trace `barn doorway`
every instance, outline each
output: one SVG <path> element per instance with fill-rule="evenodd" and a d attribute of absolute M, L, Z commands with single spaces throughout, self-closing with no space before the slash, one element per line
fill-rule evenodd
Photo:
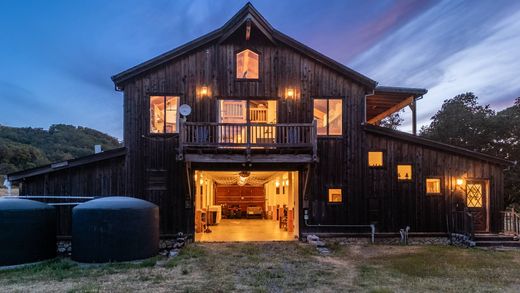
<path fill-rule="evenodd" d="M 288 241 L 297 239 L 299 230 L 298 223 L 298 172 L 294 171 L 199 171 L 195 171 L 194 179 L 195 183 L 195 241 L 202 242 Z"/>

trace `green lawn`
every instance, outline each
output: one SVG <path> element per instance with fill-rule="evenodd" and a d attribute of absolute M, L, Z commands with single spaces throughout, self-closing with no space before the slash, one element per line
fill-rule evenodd
<path fill-rule="evenodd" d="M 118 292 L 133 291 L 148 291 L 152 292 L 173 291 L 200 292 L 205 291 L 253 291 L 262 292 L 303 291 L 314 292 L 318 291 L 407 292 L 441 291 L 464 292 L 480 292 L 501 291 L 520 292 L 520 250 L 498 251 L 459 248 L 444 246 L 429 246 L 349 245 L 331 244 L 332 251 L 331 255 L 321 255 L 312 247 L 303 243 L 288 242 L 284 243 L 265 243 L 193 244 L 184 249 L 178 257 L 170 259 L 158 257 L 139 262 L 118 264 L 90 265 L 78 264 L 67 259 L 58 259 L 29 267 L 0 271 L 0 291 L 40 291 L 85 292 L 112 291 Z"/>

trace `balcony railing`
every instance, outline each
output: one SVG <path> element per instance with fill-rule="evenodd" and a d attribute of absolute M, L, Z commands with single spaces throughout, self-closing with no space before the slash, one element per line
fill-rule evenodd
<path fill-rule="evenodd" d="M 247 151 L 255 148 L 270 148 L 274 149 L 285 148 L 290 148 L 309 149 L 315 157 L 316 153 L 317 139 L 317 133 L 316 122 L 296 124 L 294 123 L 274 124 L 258 123 L 224 123 L 202 122 L 186 122 L 181 123 L 180 134 L 180 146 L 181 150 L 188 148 L 245 148 Z"/>

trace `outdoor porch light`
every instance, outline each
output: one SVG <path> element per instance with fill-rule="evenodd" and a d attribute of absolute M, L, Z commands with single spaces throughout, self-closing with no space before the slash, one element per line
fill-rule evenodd
<path fill-rule="evenodd" d="M 462 178 L 457 178 L 456 181 L 456 185 L 458 186 L 462 186 L 464 183 L 464 179 Z"/>
<path fill-rule="evenodd" d="M 292 88 L 288 88 L 286 94 L 287 98 L 293 98 L 294 96 L 294 89 Z"/>
<path fill-rule="evenodd" d="M 202 96 L 206 96 L 208 93 L 208 87 L 204 85 L 204 86 L 201 87 L 201 94 Z"/>

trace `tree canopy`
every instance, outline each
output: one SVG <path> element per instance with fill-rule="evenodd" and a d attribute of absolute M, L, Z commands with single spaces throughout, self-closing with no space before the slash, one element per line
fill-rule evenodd
<path fill-rule="evenodd" d="M 121 146 L 117 139 L 101 132 L 89 128 L 60 124 L 50 126 L 49 130 L 45 130 L 40 128 L 19 128 L 3 126 L 0 125 L 0 174 L 4 174 L 47 164 L 53 162 L 66 160 L 88 155 L 94 153 L 94 145 L 99 144 L 106 150 L 116 148 Z"/>

